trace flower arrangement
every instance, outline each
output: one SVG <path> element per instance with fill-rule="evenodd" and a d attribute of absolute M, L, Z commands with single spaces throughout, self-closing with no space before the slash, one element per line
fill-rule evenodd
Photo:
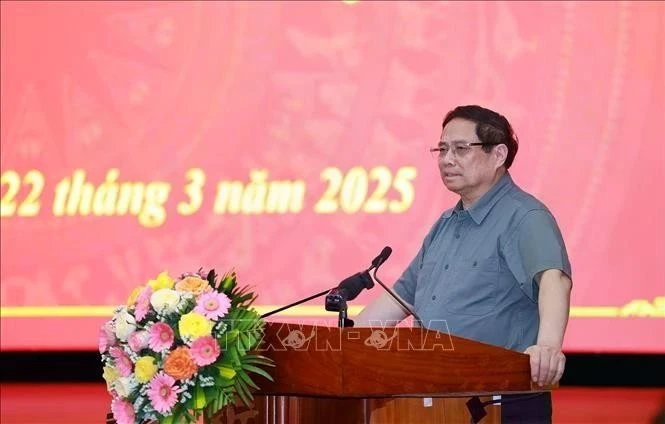
<path fill-rule="evenodd" d="M 100 330 L 99 346 L 107 388 L 112 396 L 111 409 L 116 424 L 139 423 L 191 423 L 203 418 L 207 420 L 228 404 L 234 404 L 237 397 L 247 405 L 252 398 L 250 388 L 259 389 L 248 374 L 257 374 L 273 381 L 263 367 L 274 366 L 268 358 L 252 353 L 261 340 L 264 322 L 251 306 L 257 296 L 246 288 L 238 288 L 234 271 L 218 278 L 213 269 L 206 274 L 200 269 L 198 273 L 188 273 L 175 280 L 166 271 L 143 286 L 137 287 L 130 295 L 126 305 L 116 308 L 112 319 L 105 323 Z"/>

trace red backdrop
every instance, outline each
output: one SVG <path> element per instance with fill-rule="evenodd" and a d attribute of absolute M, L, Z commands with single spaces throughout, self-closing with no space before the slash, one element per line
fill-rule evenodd
<path fill-rule="evenodd" d="M 358 2 L 83 3 L 2 2 L 1 131 L 2 204 L 1 245 L 2 349 L 94 349 L 98 325 L 110 314 L 111 306 L 124 302 L 130 290 L 165 269 L 175 274 L 204 266 L 223 271 L 235 267 L 241 281 L 256 286 L 265 309 L 320 291 L 362 268 L 387 244 L 395 251 L 381 271 L 383 281 L 393 282 L 412 258 L 435 217 L 457 200 L 443 186 L 427 149 L 438 141 L 443 114 L 458 104 L 477 103 L 497 110 L 509 117 L 522 142 L 512 173 L 517 183 L 544 201 L 556 215 L 568 245 L 574 276 L 573 305 L 565 349 L 577 351 L 665 351 L 665 235 L 663 190 L 665 151 L 660 129 L 665 119 L 665 7 L 664 3 Z M 377 288 L 362 295 L 353 305 L 364 305 L 379 293 Z M 310 315 L 317 310 L 297 309 L 292 315 Z"/>

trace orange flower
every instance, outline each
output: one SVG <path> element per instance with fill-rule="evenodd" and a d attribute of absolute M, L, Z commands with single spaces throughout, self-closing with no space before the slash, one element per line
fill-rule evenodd
<path fill-rule="evenodd" d="M 209 291 L 211 288 L 207 281 L 197 277 L 189 276 L 178 282 L 175 286 L 176 290 L 190 292 L 197 296 L 204 292 Z"/>
<path fill-rule="evenodd" d="M 184 346 L 182 346 L 173 350 L 166 358 L 164 364 L 164 371 L 172 377 L 181 380 L 185 380 L 191 378 L 198 370 L 197 366 L 188 348 Z"/>

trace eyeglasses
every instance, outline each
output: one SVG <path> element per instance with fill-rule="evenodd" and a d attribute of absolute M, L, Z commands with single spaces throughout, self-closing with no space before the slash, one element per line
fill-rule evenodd
<path fill-rule="evenodd" d="M 451 144 L 443 143 L 437 147 L 431 148 L 429 150 L 433 158 L 438 159 L 445 157 L 448 152 L 451 150 L 453 157 L 460 158 L 466 156 L 470 151 L 473 146 L 492 146 L 497 145 L 502 143 L 493 143 L 471 142 L 454 142 Z"/>

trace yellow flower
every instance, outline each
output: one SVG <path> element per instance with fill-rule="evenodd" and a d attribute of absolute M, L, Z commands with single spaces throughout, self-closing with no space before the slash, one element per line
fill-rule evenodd
<path fill-rule="evenodd" d="M 155 364 L 155 358 L 148 356 L 144 356 L 139 358 L 136 362 L 135 367 L 135 375 L 138 382 L 143 383 L 150 381 L 157 371 L 157 367 Z"/>
<path fill-rule="evenodd" d="M 103 369 L 103 377 L 106 382 L 107 386 L 107 389 L 110 390 L 114 383 L 118 380 L 119 376 L 119 374 L 115 368 L 111 366 L 105 366 Z"/>
<path fill-rule="evenodd" d="M 134 306 L 136 302 L 139 295 L 143 288 L 144 287 L 140 286 L 135 288 L 134 288 L 129 297 L 127 301 L 127 306 L 129 307 Z"/>
<path fill-rule="evenodd" d="M 163 271 L 163 272 L 159 274 L 157 278 L 149 281 L 148 284 L 155 292 L 162 289 L 172 289 L 174 286 L 174 280 L 168 275 L 167 271 Z"/>
<path fill-rule="evenodd" d="M 211 334 L 213 323 L 202 315 L 195 312 L 191 312 L 182 316 L 179 322 L 179 329 L 181 337 L 188 337 L 193 340 L 199 337 Z"/>

